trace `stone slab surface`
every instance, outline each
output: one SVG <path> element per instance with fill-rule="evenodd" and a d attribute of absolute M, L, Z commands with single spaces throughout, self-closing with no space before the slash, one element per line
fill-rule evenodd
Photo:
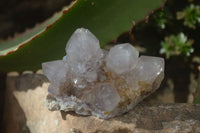
<path fill-rule="evenodd" d="M 19 76 L 15 76 L 9 75 L 7 78 L 7 84 L 5 110 L 4 115 L 5 113 L 4 121 L 5 119 L 5 132 L 8 133 L 72 133 L 141 133 L 145 132 L 160 133 L 175 133 L 179 132 L 184 133 L 192 132 L 196 133 L 200 133 L 200 105 L 186 104 L 155 104 L 144 102 L 138 105 L 131 111 L 121 116 L 117 117 L 107 120 L 100 119 L 96 117 L 92 116 L 81 116 L 71 112 L 68 113 L 56 111 L 52 112 L 47 110 L 45 103 L 46 95 L 49 84 L 48 80 L 41 74 L 24 74 Z"/>

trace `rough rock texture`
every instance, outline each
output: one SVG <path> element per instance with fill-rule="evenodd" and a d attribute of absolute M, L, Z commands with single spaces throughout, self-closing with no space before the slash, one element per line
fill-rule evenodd
<path fill-rule="evenodd" d="M 51 112 L 46 109 L 45 104 L 45 100 L 47 89 L 49 85 L 46 78 L 42 75 L 38 74 L 27 74 L 18 77 L 8 76 L 7 81 L 6 103 L 5 104 L 5 132 L 8 133 L 58 133 L 63 133 L 69 128 L 68 124 L 65 123 L 60 116 L 60 112 Z"/>
<path fill-rule="evenodd" d="M 200 105 L 186 104 L 156 104 L 142 103 L 138 105 L 131 111 L 123 115 L 107 120 L 100 119 L 94 116 L 81 116 L 71 112 L 68 113 L 57 111 L 52 112 L 47 109 L 45 105 L 45 98 L 49 84 L 44 76 L 40 74 L 26 74 L 19 76 L 7 76 L 7 87 L 5 109 L 5 133 L 71 133 L 146 133 L 144 132 L 151 133 L 200 133 Z"/>
<path fill-rule="evenodd" d="M 67 43 L 66 50 L 67 55 L 61 60 L 54 61 L 43 63 L 42 65 L 44 73 L 51 83 L 48 89 L 48 94 L 47 98 L 49 111 L 50 110 L 74 111 L 78 114 L 85 115 L 92 115 L 106 119 L 122 114 L 130 110 L 146 97 L 158 89 L 164 77 L 164 60 L 163 58 L 147 56 L 139 56 L 139 52 L 129 43 L 119 44 L 110 49 L 110 51 L 106 51 L 100 48 L 99 41 L 88 29 L 80 28 L 75 31 Z"/>

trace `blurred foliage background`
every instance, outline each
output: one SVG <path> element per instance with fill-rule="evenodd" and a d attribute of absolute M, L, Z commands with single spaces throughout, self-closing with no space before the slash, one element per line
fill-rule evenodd
<path fill-rule="evenodd" d="M 159 90 L 159 95 L 163 95 L 161 97 L 166 97 L 165 102 L 179 102 L 200 103 L 200 39 L 200 0 L 168 0 L 165 5 L 163 9 L 156 12 L 149 18 L 148 22 L 141 23 L 132 29 L 131 34 L 125 34 L 119 37 L 117 42 L 119 43 L 128 41 L 138 48 L 142 54 L 150 55 L 155 56 L 162 56 L 166 59 L 165 74 L 165 80 Z M 160 97 L 156 93 L 150 97 Z"/>

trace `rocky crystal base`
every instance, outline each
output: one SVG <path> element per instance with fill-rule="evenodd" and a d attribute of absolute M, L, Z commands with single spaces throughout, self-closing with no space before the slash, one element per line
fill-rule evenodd
<path fill-rule="evenodd" d="M 159 86 L 164 77 L 164 62 L 163 58 L 146 56 L 139 56 L 139 52 L 131 45 L 127 43 L 117 45 L 110 49 L 110 51 L 106 51 L 100 48 L 98 39 L 87 29 L 80 28 L 75 31 L 68 42 L 66 49 L 67 55 L 62 58 L 64 59 L 45 63 L 42 64 L 43 71 L 51 83 L 48 89 L 47 99 L 47 103 L 49 110 L 53 110 L 74 111 L 78 114 L 87 115 L 94 115 L 101 118 L 107 119 L 126 112 L 133 108 L 137 103 L 156 90 Z"/>

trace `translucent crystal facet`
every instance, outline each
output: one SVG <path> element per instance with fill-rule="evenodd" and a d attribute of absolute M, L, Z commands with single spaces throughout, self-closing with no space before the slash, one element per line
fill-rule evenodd
<path fill-rule="evenodd" d="M 164 75 L 162 75 L 164 67 L 164 59 L 156 57 L 146 56 L 142 56 L 140 57 L 135 69 L 134 70 L 135 75 L 137 75 L 138 79 L 140 79 L 142 81 L 149 83 L 153 83 L 158 76 L 161 75 L 163 76 L 159 78 L 163 79 L 164 77 Z"/>
<path fill-rule="evenodd" d="M 79 86 L 79 81 L 77 80 L 81 80 L 82 82 L 83 78 L 86 82 L 92 82 L 97 80 L 97 70 L 100 66 L 101 62 L 101 59 L 103 55 L 103 53 L 99 45 L 99 41 L 98 40 L 89 30 L 82 28 L 80 28 L 75 31 L 69 40 L 67 44 L 66 50 L 67 54 L 66 56 L 67 60 L 67 65 L 68 63 L 70 67 L 72 72 L 74 72 L 73 75 L 77 82 L 76 81 L 75 85 Z"/>
<path fill-rule="evenodd" d="M 69 83 L 69 70 L 68 66 L 65 62 L 61 60 L 56 60 L 58 61 L 47 62 L 42 64 L 43 71 L 44 73 L 47 77 L 51 83 L 51 85 L 49 87 L 49 92 L 52 94 L 59 95 L 59 91 L 58 87 L 59 88 L 62 86 L 69 84 L 68 81 Z"/>
<path fill-rule="evenodd" d="M 83 28 L 80 28 L 75 31 L 67 43 L 66 50 L 67 54 L 60 60 L 44 63 L 42 65 L 43 71 L 51 83 L 48 90 L 47 104 L 50 110 L 74 111 L 79 114 L 86 115 L 94 115 L 98 117 L 106 119 L 126 112 L 133 108 L 137 103 L 157 89 L 164 78 L 164 60 L 158 57 L 142 56 L 139 57 L 139 52 L 129 43 L 115 45 L 109 52 L 100 48 L 98 39 L 88 30 Z"/>
<path fill-rule="evenodd" d="M 91 98 L 89 102 L 88 100 L 89 104 L 91 102 L 94 106 L 95 107 L 101 110 L 102 111 L 107 111 L 105 112 L 111 111 L 117 106 L 120 100 L 120 97 L 115 88 L 110 84 L 104 83 L 99 83 L 101 84 L 97 84 L 91 92 L 90 97 Z"/>
<path fill-rule="evenodd" d="M 56 60 L 58 61 L 47 62 L 42 64 L 43 71 L 45 75 L 46 75 L 50 82 L 56 84 L 60 84 L 61 82 L 65 82 L 67 78 L 68 66 L 69 65 L 65 64 L 62 60 Z"/>
<path fill-rule="evenodd" d="M 127 43 L 123 44 L 117 45 L 112 48 L 111 49 L 108 54 L 107 58 L 106 59 L 106 64 L 108 69 L 112 70 L 116 73 L 119 74 L 132 70 L 135 66 L 137 64 L 139 53 L 134 47 Z"/>

